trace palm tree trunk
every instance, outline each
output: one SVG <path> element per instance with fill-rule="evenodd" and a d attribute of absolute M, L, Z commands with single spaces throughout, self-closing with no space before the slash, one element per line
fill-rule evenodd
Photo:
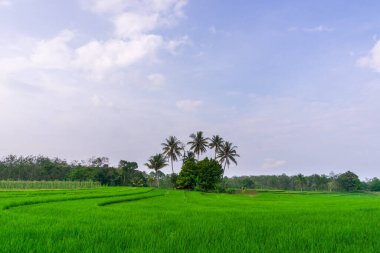
<path fill-rule="evenodd" d="M 156 176 L 157 186 L 159 189 L 159 183 L 158 170 L 156 170 Z"/>
<path fill-rule="evenodd" d="M 173 163 L 173 159 L 171 159 L 171 164 L 172 170 L 172 174 L 174 174 Z"/>
<path fill-rule="evenodd" d="M 215 153 L 214 160 L 216 160 L 217 150 L 215 148 Z"/>
<path fill-rule="evenodd" d="M 225 188 L 224 181 L 224 176 L 226 164 L 226 161 L 223 167 L 222 180 L 222 187 Z"/>

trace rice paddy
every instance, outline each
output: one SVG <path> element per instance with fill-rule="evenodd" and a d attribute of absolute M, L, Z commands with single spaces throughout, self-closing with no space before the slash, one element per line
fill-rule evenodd
<path fill-rule="evenodd" d="M 343 193 L 301 192 L 250 192 L 250 194 L 220 194 L 148 188 L 112 187 L 90 189 L 65 190 L 0 190 L 0 252 L 7 252 L 236 252 L 378 252 L 380 248 L 380 198 L 377 194 L 365 193 L 347 194 Z"/>
<path fill-rule="evenodd" d="M 59 180 L 51 181 L 20 181 L 4 180 L 0 180 L 0 190 L 3 189 L 73 189 L 90 188 L 94 188 L 99 187 L 102 185 L 98 182 L 90 181 L 57 181 Z"/>

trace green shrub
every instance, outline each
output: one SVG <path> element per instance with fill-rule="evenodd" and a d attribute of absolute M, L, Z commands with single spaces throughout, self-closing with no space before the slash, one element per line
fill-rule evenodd
<path fill-rule="evenodd" d="M 216 160 L 206 158 L 206 159 L 197 162 L 193 161 L 188 161 L 184 164 L 176 182 L 177 184 L 177 188 L 184 189 L 194 189 L 198 190 L 205 191 L 215 190 L 220 183 L 223 175 L 223 170 L 220 164 Z"/>

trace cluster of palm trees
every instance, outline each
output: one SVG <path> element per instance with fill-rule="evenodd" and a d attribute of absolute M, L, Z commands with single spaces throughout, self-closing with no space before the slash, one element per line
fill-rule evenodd
<path fill-rule="evenodd" d="M 199 131 L 190 135 L 190 141 L 186 144 L 189 145 L 189 150 L 186 150 L 186 145 L 180 141 L 176 136 L 169 136 L 162 145 L 162 152 L 150 157 L 148 161 L 145 165 L 150 169 L 153 169 L 156 173 L 157 184 L 159 187 L 158 171 L 167 166 L 169 159 L 171 164 L 172 172 L 174 174 L 173 162 L 175 162 L 182 158 L 183 162 L 190 159 L 195 159 L 195 154 L 198 161 L 201 154 L 206 153 L 208 148 L 213 149 L 214 151 L 214 159 L 220 162 L 223 167 L 223 176 L 226 166 L 229 167 L 232 162 L 237 165 L 236 157 L 240 157 L 236 150 L 238 148 L 231 143 L 232 142 L 224 141 L 219 135 L 215 135 L 211 138 L 204 137 L 203 131 Z"/>

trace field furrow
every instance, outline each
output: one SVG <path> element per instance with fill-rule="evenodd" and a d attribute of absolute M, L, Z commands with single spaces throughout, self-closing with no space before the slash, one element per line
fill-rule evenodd
<path fill-rule="evenodd" d="M 121 194 L 105 195 L 89 195 L 77 197 L 55 198 L 57 199 L 47 199 L 28 201 L 17 202 L 8 204 L 3 206 L 3 210 L 8 210 L 17 207 L 26 206 L 30 205 L 45 204 L 57 202 L 61 202 L 74 201 L 92 199 L 111 198 L 127 196 L 145 194 L 150 192 L 154 190 L 155 189 L 150 189 L 144 191 L 130 192 Z"/>

